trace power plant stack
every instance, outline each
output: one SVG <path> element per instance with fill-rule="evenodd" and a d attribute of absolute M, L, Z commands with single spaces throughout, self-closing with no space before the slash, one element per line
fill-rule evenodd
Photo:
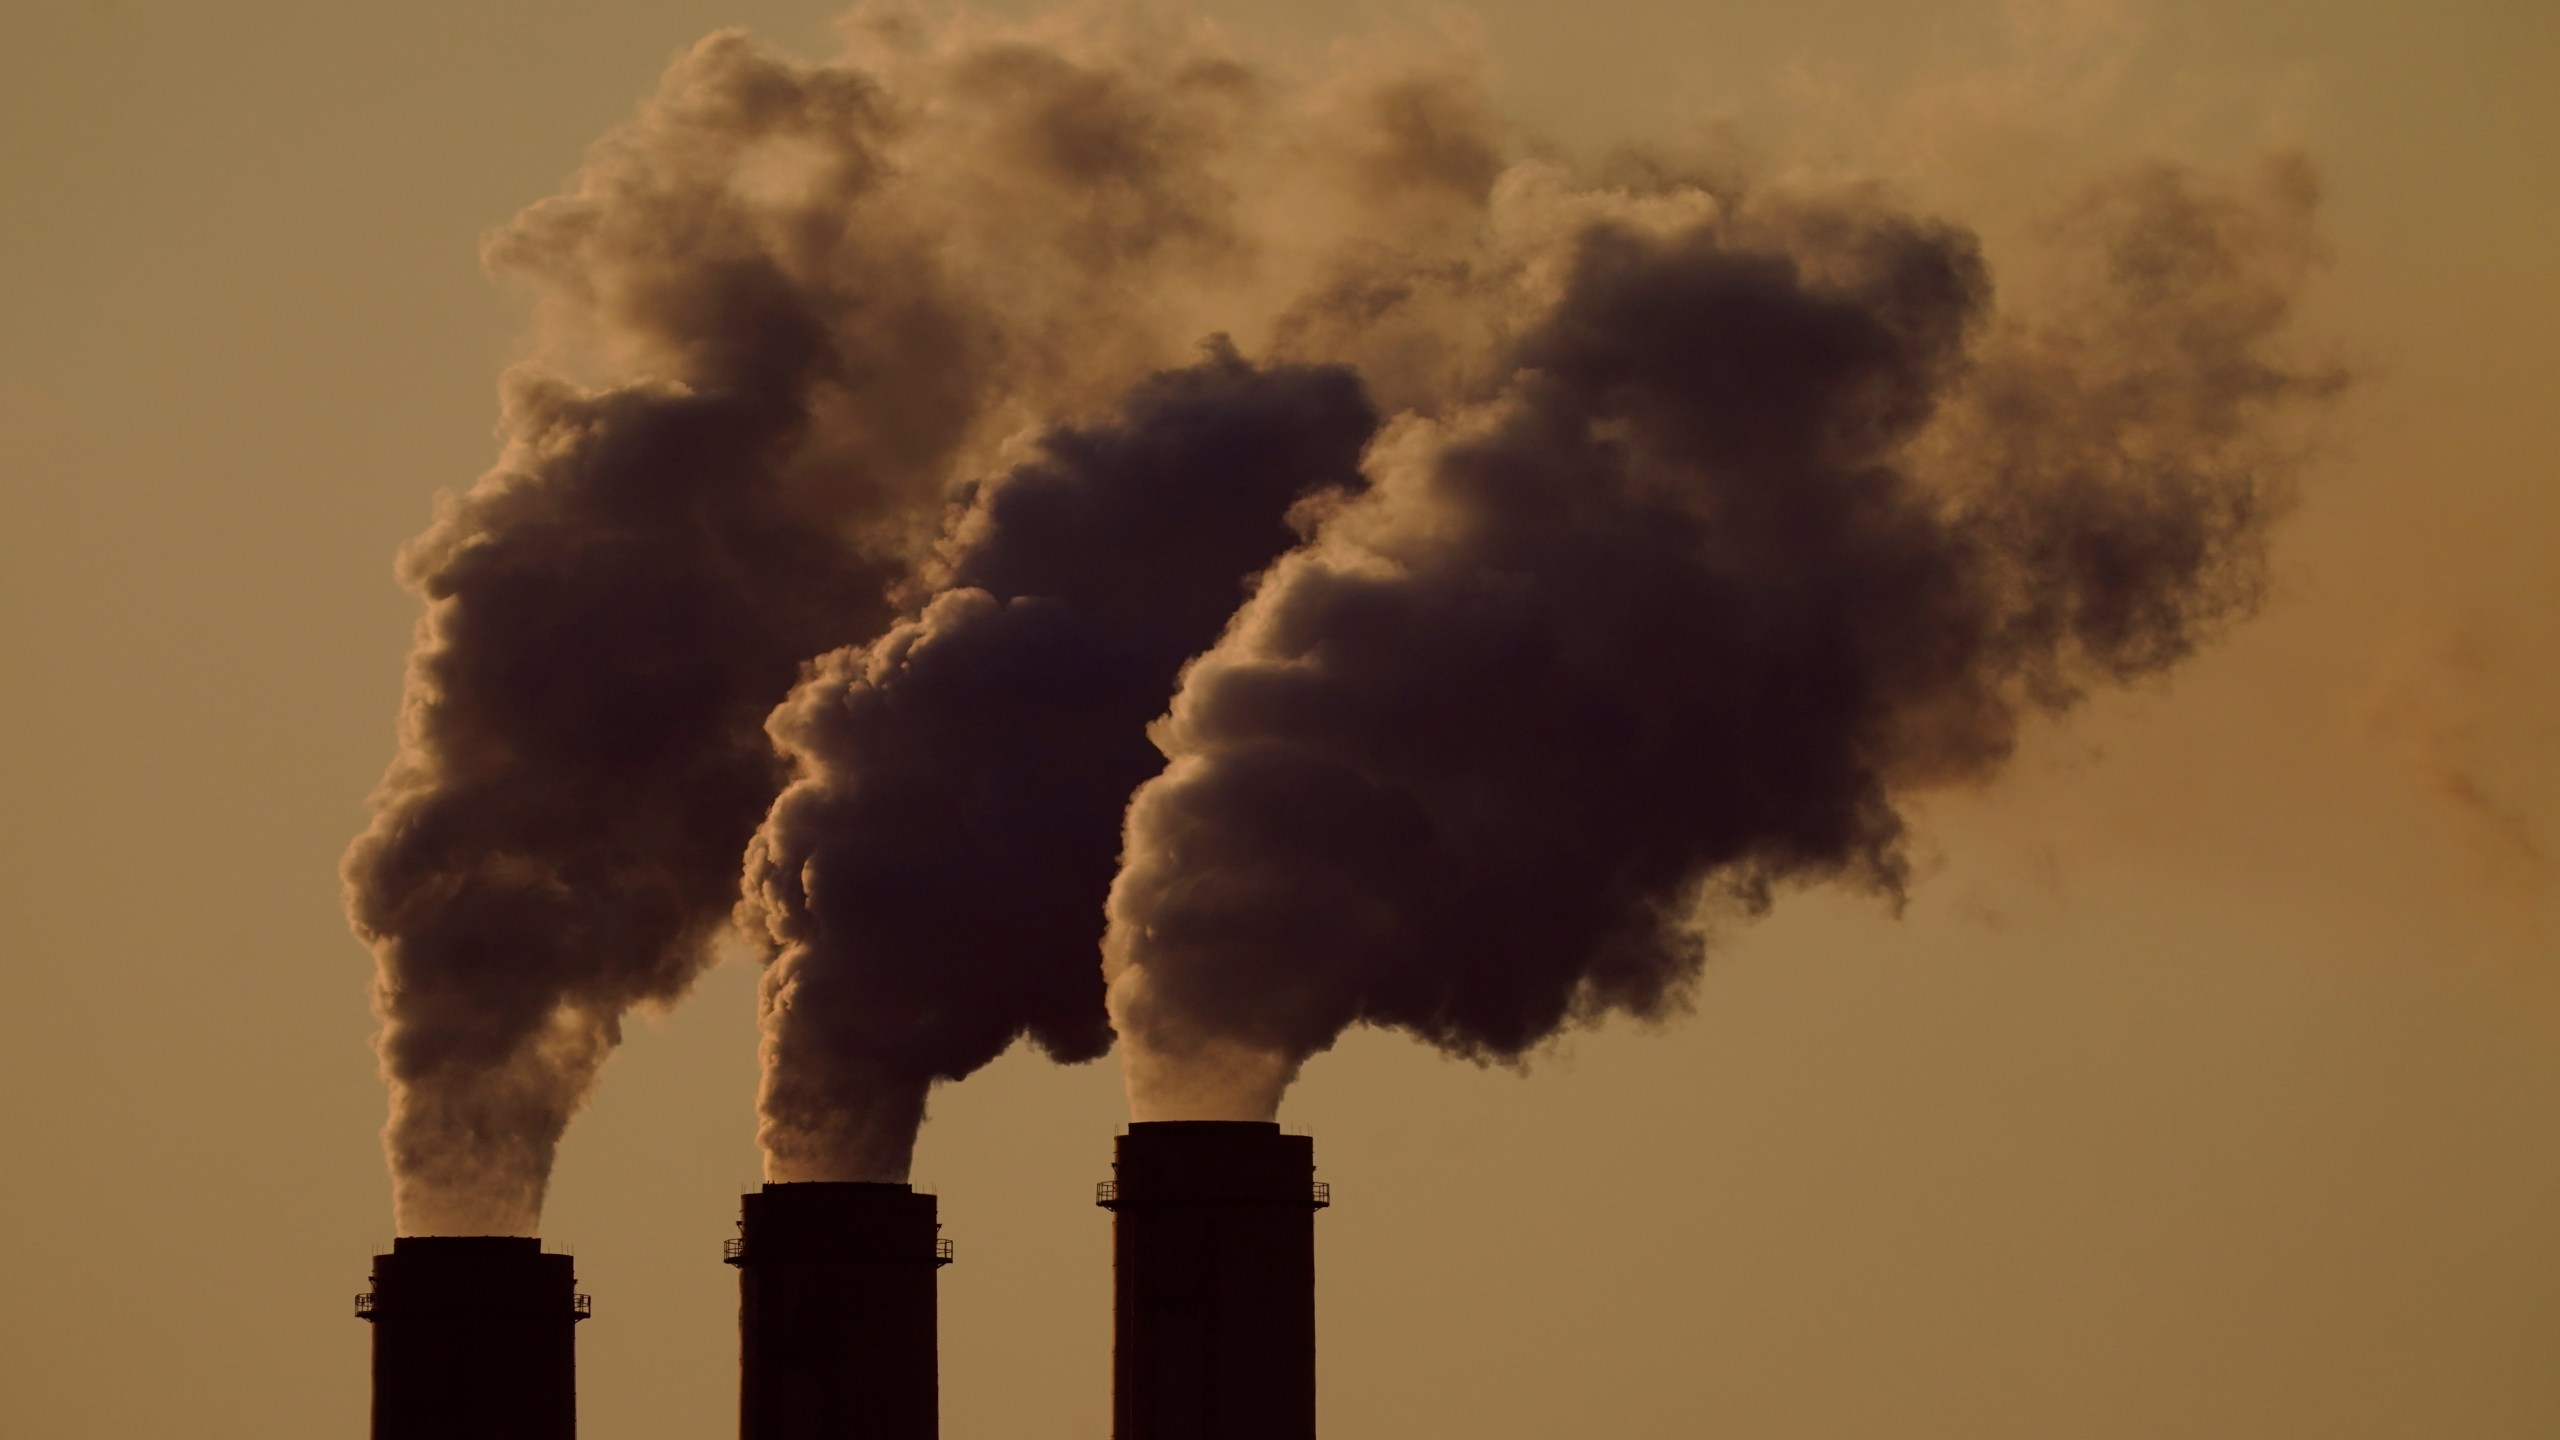
<path fill-rule="evenodd" d="M 1312 1140 L 1281 1134 L 1276 1123 L 1235 1121 L 1137 1122 L 1118 1140 L 1113 1179 L 1100 1186 L 1097 1202 L 1114 1213 L 1115 1313 L 1113 1440 L 1312 1440 L 1316 1432 L 1314 1213 L 1329 1203 L 1328 1188 L 1313 1178 Z"/>
<path fill-rule="evenodd" d="M 1311 1140 L 1264 1121 L 1135 1122 L 1118 1140 L 1113 1175 L 1096 1197 L 1114 1216 L 1113 1440 L 1313 1440 L 1316 1430 L 1314 1213 L 1330 1204 L 1329 1188 L 1315 1179 Z M 937 1198 L 900 1183 L 783 1182 L 743 1195 L 740 1234 L 725 1250 L 740 1275 L 740 1440 L 939 1440 L 937 1275 L 953 1254 L 939 1233 Z M 374 1261 L 372 1290 L 357 1297 L 356 1314 L 373 1325 L 373 1440 L 576 1440 L 575 1325 L 590 1314 L 590 1298 L 576 1291 L 572 1260 L 523 1237 L 402 1237 Z"/>
<path fill-rule="evenodd" d="M 373 1324 L 373 1440 L 574 1440 L 576 1432 L 575 1325 L 590 1314 L 590 1298 L 576 1292 L 571 1256 L 542 1253 L 539 1240 L 525 1237 L 400 1237 L 389 1253 L 374 1256 L 371 1291 L 356 1297 L 356 1314 Z"/>
<path fill-rule="evenodd" d="M 937 1271 L 951 1260 L 950 1243 L 939 1238 L 936 1198 L 903 1184 L 856 1182 L 774 1182 L 742 1197 L 741 1235 L 729 1243 L 727 1259 L 741 1271 L 741 1440 L 938 1440 Z"/>

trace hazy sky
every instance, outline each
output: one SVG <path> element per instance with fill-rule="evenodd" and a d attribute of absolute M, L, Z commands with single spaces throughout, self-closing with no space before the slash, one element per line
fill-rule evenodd
<path fill-rule="evenodd" d="M 2037 745 L 1997 792 L 1931 810 L 1924 879 L 1907 914 L 1813 895 L 1730 937 L 1686 1021 L 1583 1035 L 1518 1080 L 1372 1034 L 1314 1062 L 1281 1118 L 1312 1135 L 1338 1204 L 1318 1220 L 1326 1440 L 1402 1437 L 2549 1437 L 2560 1425 L 2560 672 L 2560 410 L 2557 9 L 2526 3 L 1596 5 L 1501 3 L 1462 12 L 1397 5 L 1206 5 L 1283 55 L 1390 22 L 1476 28 L 1511 110 L 1566 148 L 1738 129 L 1771 163 L 1877 167 L 1919 198 L 2016 239 L 2069 177 L 2143 154 L 2236 165 L 2270 146 L 2303 146 L 2328 176 L 2333 251 L 2309 328 L 2363 378 L 2327 433 L 2262 619 L 2160 689 L 2109 699 Z M 414 603 L 391 579 L 392 551 L 491 460 L 496 378 L 528 317 L 478 269 L 482 234 L 559 184 L 683 44 L 727 24 L 816 55 L 835 6 L 819 3 L 232 5 L 17 0 L 0 23 L 0 907 L 9 949 L 0 970 L 0 1431 L 35 1436 L 347 1436 L 363 1424 L 368 1335 L 347 1304 L 390 1231 L 363 949 L 345 932 L 335 867 L 385 759 Z M 642 1022 L 565 1144 L 546 1227 L 598 1300 L 579 1342 L 587 1434 L 653 1440 L 734 1428 L 734 1285 L 717 1251 L 754 1176 L 752 974 L 728 965 L 662 1023 Z M 938 1099 L 918 1159 L 961 1255 L 943 1279 L 944 1430 L 955 1440 L 1100 1436 L 1107 1430 L 1109 1228 L 1089 1201 L 1122 1114 L 1117 1071 L 1012 1058 Z"/>

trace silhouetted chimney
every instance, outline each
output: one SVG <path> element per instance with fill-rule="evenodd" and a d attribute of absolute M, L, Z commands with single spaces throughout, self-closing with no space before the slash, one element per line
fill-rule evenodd
<path fill-rule="evenodd" d="M 573 1440 L 576 1433 L 575 1325 L 590 1313 L 590 1297 L 576 1292 L 571 1256 L 542 1253 L 539 1239 L 516 1237 L 400 1237 L 389 1253 L 374 1256 L 371 1291 L 356 1297 L 356 1314 L 373 1324 L 373 1440 Z"/>
<path fill-rule="evenodd" d="M 950 1242 L 939 1239 L 935 1197 L 902 1184 L 855 1182 L 772 1182 L 742 1197 L 741 1236 L 728 1244 L 727 1260 L 740 1268 L 742 1357 L 740 1425 L 741 1440 L 935 1440 L 938 1435 L 937 1270 L 952 1260 Z"/>
<path fill-rule="evenodd" d="M 1313 1179 L 1312 1142 L 1268 1122 L 1167 1121 L 1134 1123 L 1118 1141 L 1113 1179 L 1101 1185 L 1097 1203 L 1114 1212 L 1115 1285 L 1114 1440 L 1312 1440 L 1315 1434 L 1314 1212 L 1330 1203 L 1327 1187 Z"/>

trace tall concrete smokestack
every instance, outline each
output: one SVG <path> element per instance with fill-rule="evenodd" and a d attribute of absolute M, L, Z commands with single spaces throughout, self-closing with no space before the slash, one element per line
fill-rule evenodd
<path fill-rule="evenodd" d="M 1314 1212 L 1330 1203 L 1328 1188 L 1313 1179 L 1312 1140 L 1281 1134 L 1276 1122 L 1187 1120 L 1134 1123 L 1118 1141 L 1114 1179 L 1101 1185 L 1097 1203 L 1114 1212 L 1115 1275 L 1114 1440 L 1311 1440 L 1315 1433 Z"/>
<path fill-rule="evenodd" d="M 742 1197 L 741 1235 L 728 1245 L 727 1260 L 741 1271 L 741 1440 L 935 1440 L 938 1435 L 937 1271 L 951 1260 L 950 1243 L 939 1238 L 936 1199 L 903 1183 L 774 1182 Z"/>
<path fill-rule="evenodd" d="M 539 1240 L 525 1237 L 402 1237 L 373 1261 L 372 1290 L 356 1298 L 356 1313 L 374 1328 L 372 1440 L 574 1440 L 576 1433 L 574 1326 L 590 1314 L 590 1297 L 576 1292 L 571 1256 L 542 1253 Z"/>

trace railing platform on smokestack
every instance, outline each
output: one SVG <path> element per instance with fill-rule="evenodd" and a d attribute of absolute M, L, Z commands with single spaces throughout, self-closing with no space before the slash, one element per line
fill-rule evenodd
<path fill-rule="evenodd" d="M 361 1292 L 354 1296 L 354 1314 L 358 1318 L 371 1322 L 377 1319 L 380 1310 L 377 1292 Z M 571 1296 L 570 1308 L 574 1323 L 593 1317 L 593 1296 L 579 1291 Z"/>
<path fill-rule="evenodd" d="M 748 1262 L 745 1237 L 732 1237 L 723 1243 L 724 1263 L 734 1266 L 742 1266 Z M 934 1243 L 933 1254 L 937 1268 L 954 1263 L 955 1253 L 953 1241 L 947 1238 L 939 1238 Z"/>
<path fill-rule="evenodd" d="M 1121 1203 L 1119 1183 L 1113 1179 L 1097 1182 L 1095 1203 L 1099 1208 L 1114 1209 Z M 1310 1183 L 1310 1209 L 1324 1209 L 1330 1206 L 1330 1188 L 1327 1182 L 1315 1181 Z M 1201 1203 L 1201 1196 L 1185 1197 L 1187 1203 Z"/>

